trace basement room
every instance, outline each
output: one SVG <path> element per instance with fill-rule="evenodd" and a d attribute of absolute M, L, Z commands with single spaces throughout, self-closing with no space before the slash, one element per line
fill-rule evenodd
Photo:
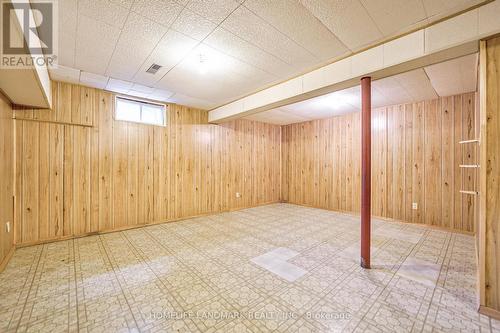
<path fill-rule="evenodd" d="M 500 0 L 0 0 L 0 332 L 249 332 L 500 332 Z"/>

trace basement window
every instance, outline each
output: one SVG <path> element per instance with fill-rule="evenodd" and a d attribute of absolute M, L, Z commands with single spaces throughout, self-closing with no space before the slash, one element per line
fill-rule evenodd
<path fill-rule="evenodd" d="M 116 97 L 115 110 L 115 120 L 140 123 L 144 124 L 162 126 L 166 125 L 166 104 L 158 104 L 122 97 Z"/>

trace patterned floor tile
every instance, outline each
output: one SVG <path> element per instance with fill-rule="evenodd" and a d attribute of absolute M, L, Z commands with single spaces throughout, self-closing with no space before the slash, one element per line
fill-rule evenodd
<path fill-rule="evenodd" d="M 475 250 L 474 237 L 379 219 L 373 219 L 373 237 L 372 270 L 364 270 L 359 265 L 359 216 L 285 204 L 275 204 L 245 210 L 157 225 L 126 231 L 87 237 L 18 249 L 5 270 L 0 275 L 0 332 L 283 332 L 500 332 L 500 323 L 477 313 Z M 307 272 L 292 283 L 252 263 L 251 259 L 285 247 L 297 255 L 286 260 Z M 433 271 L 432 278 L 435 283 L 427 284 L 400 273 L 407 262 L 430 265 Z"/>

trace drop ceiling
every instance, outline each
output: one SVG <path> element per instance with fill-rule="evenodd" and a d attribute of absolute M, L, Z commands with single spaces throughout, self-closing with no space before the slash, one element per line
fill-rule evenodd
<path fill-rule="evenodd" d="M 474 54 L 467 56 L 379 80 L 372 82 L 372 107 L 380 107 L 429 100 L 441 97 L 477 91 L 478 55 Z M 359 85 L 351 88 L 339 91 L 297 103 L 248 116 L 246 119 L 281 125 L 331 117 L 361 110 L 361 93 Z"/>
<path fill-rule="evenodd" d="M 216 107 L 339 58 L 346 56 L 384 40 L 423 26 L 488 0 L 253 0 L 65 0 L 59 2 L 59 67 L 49 70 L 53 79 L 81 84 L 153 99 L 208 109 Z M 145 72 L 154 62 L 163 67 L 154 75 Z M 199 71 L 200 55 L 206 59 L 206 72 Z"/>

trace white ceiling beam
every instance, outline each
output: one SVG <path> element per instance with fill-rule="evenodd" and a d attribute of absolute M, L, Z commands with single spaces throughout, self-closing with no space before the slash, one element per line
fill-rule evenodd
<path fill-rule="evenodd" d="M 494 18 L 500 17 L 500 0 L 496 0 L 486 5 L 472 10 L 452 18 L 372 48 L 282 83 L 273 86 L 210 111 L 208 120 L 213 123 L 219 123 L 265 111 L 325 94 L 351 87 L 358 84 L 360 77 L 370 75 L 375 79 L 379 79 L 448 60 L 474 53 L 478 51 L 478 41 L 485 37 L 500 33 L 500 20 Z"/>

